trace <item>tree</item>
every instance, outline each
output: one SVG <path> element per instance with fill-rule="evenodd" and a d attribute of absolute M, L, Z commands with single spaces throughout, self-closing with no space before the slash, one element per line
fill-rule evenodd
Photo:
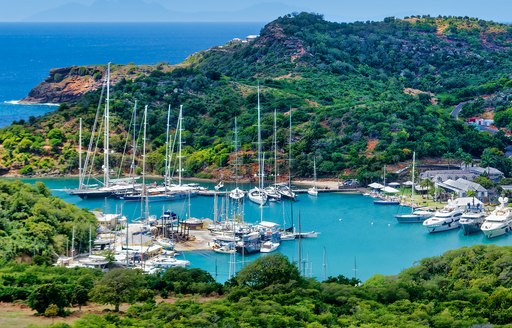
<path fill-rule="evenodd" d="M 53 325 L 55 317 L 59 314 L 59 311 L 57 305 L 53 304 L 50 304 L 46 310 L 45 309 L 44 315 L 47 317 L 51 317 L 52 319 L 52 325 Z"/>
<path fill-rule="evenodd" d="M 126 302 L 130 303 L 135 301 L 137 299 L 137 295 L 142 286 L 144 279 L 140 270 L 124 269 L 113 269 L 105 274 L 100 281 L 98 281 L 91 291 L 91 298 L 95 301 L 102 304 L 110 304 L 115 306 L 115 312 L 119 312 L 119 307 L 121 303 Z"/>
<path fill-rule="evenodd" d="M 246 266 L 238 272 L 234 279 L 237 285 L 249 286 L 259 290 L 274 284 L 287 284 L 293 282 L 299 283 L 303 282 L 303 278 L 301 277 L 297 267 L 289 261 L 287 257 L 281 254 L 277 253 L 261 257 Z"/>
<path fill-rule="evenodd" d="M 30 308 L 37 311 L 38 314 L 44 314 L 50 305 L 55 305 L 58 309 L 58 313 L 63 313 L 64 307 L 68 306 L 69 302 L 65 287 L 59 284 L 53 283 L 41 285 L 34 289 L 34 290 L 30 295 L 28 300 Z"/>
<path fill-rule="evenodd" d="M 74 304 L 78 305 L 79 309 L 80 312 L 81 310 L 81 306 L 86 305 L 89 300 L 89 290 L 85 288 L 86 287 L 80 285 L 76 285 L 73 289 L 71 296 L 71 303 Z"/>

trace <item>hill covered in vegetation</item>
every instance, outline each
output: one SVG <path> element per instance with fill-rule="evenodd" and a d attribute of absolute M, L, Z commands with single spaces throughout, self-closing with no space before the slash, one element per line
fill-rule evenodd
<path fill-rule="evenodd" d="M 395 276 L 375 275 L 362 284 L 353 278 L 349 279 L 343 276 L 331 277 L 322 282 L 302 277 L 294 264 L 281 254 L 266 255 L 248 264 L 224 285 L 217 284 L 209 273 L 198 269 L 172 268 L 158 274 L 143 275 L 138 269 L 114 269 L 107 273 L 81 268 L 71 269 L 10 264 L 0 268 L 0 300 L 9 302 L 16 301 L 27 302 L 32 309 L 47 316 L 64 315 L 72 311 L 71 304 L 81 307 L 91 301 L 113 306 L 115 311 L 96 315 L 85 315 L 73 323 L 74 327 L 310 327 L 509 327 L 512 320 L 512 248 L 480 245 L 447 252 L 441 256 L 423 259 L 416 265 Z M 134 304 L 123 313 L 118 312 L 121 303 Z M 70 327 L 66 324 L 58 323 L 58 327 Z"/>
<path fill-rule="evenodd" d="M 383 165 L 409 160 L 414 150 L 419 157 L 441 157 L 447 154 L 458 154 L 461 160 L 479 159 L 485 151 L 500 157 L 509 140 L 502 131 L 495 134 L 482 133 L 451 117 L 450 113 L 457 104 L 464 103 L 463 113 L 496 115 L 497 126 L 509 128 L 512 121 L 509 96 L 512 92 L 511 68 L 512 26 L 465 17 L 411 17 L 403 19 L 388 18 L 381 22 L 334 23 L 325 21 L 321 15 L 303 13 L 281 17 L 266 25 L 254 41 L 244 42 L 237 40 L 192 55 L 180 65 L 172 66 L 161 64 L 118 79 L 111 95 L 111 113 L 114 126 L 110 147 L 121 154 L 130 136 L 129 129 L 134 103 L 149 106 L 149 150 L 146 166 L 155 173 L 163 173 L 167 107 L 172 106 L 171 122 L 176 122 L 178 106 L 184 105 L 185 170 L 188 175 L 228 179 L 232 174 L 234 117 L 238 118 L 241 172 L 246 177 L 254 177 L 255 170 L 257 86 L 261 87 L 263 150 L 272 151 L 274 109 L 277 113 L 277 141 L 279 172 L 287 171 L 288 132 L 289 116 L 292 115 L 292 173 L 303 178 L 312 175 L 313 158 L 317 158 L 318 176 L 353 175 L 364 181 L 379 176 Z M 3 171 L 31 174 L 35 172 L 66 173 L 77 172 L 77 118 L 83 118 L 86 129 L 93 125 L 96 108 L 100 102 L 100 91 L 93 91 L 61 105 L 56 112 L 2 129 L 0 135 Z M 500 167 L 508 176 L 512 171 L 512 163 L 505 159 Z M 114 164 L 121 164 L 122 155 L 113 155 Z M 101 170 L 101 162 L 97 161 L 97 170 Z"/>

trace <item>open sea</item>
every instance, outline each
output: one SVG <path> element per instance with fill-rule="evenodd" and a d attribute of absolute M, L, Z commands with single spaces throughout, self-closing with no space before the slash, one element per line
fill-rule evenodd
<path fill-rule="evenodd" d="M 251 34 L 258 34 L 263 24 L 210 24 L 206 23 L 148 24 L 10 24 L 2 23 L 0 27 L 0 88 L 0 127 L 5 127 L 15 121 L 41 115 L 56 108 L 48 105 L 19 105 L 14 102 L 27 95 L 30 90 L 47 76 L 51 68 L 75 65 L 103 64 L 108 62 L 119 63 L 154 64 L 160 62 L 179 63 L 192 53 L 217 45 L 221 45 L 236 37 L 242 38 Z M 296 226 L 300 214 L 302 231 L 317 231 L 321 234 L 315 239 L 305 239 L 302 243 L 302 260 L 306 275 L 320 279 L 341 274 L 365 280 L 375 274 L 396 274 L 425 257 L 440 255 L 446 251 L 460 247 L 481 244 L 512 245 L 512 235 L 489 240 L 481 234 L 465 236 L 459 230 L 430 234 L 419 224 L 397 224 L 393 216 L 399 211 L 399 206 L 375 206 L 372 198 L 356 194 L 342 194 L 328 193 L 312 198 L 306 194 L 299 195 L 299 200 L 292 205 L 286 201 L 264 207 L 262 212 L 264 220 L 291 225 L 291 211 Z M 75 188 L 78 184 L 77 178 L 48 178 L 44 179 L 22 179 L 27 182 L 43 181 L 57 196 L 82 208 L 97 209 L 109 212 L 121 211 L 131 220 L 140 216 L 141 210 L 139 203 L 127 203 L 117 200 L 82 200 L 65 192 L 65 188 Z M 182 253 L 182 257 L 191 261 L 191 266 L 207 270 L 219 281 L 226 281 L 229 273 L 229 256 L 208 251 Z M 202 218 L 213 218 L 213 197 L 197 197 L 191 199 L 190 212 L 192 216 Z M 165 210 L 170 209 L 183 216 L 189 211 L 188 201 L 176 201 L 165 203 L 152 203 L 150 209 L 151 214 L 159 215 Z M 294 261 L 298 261 L 299 245 L 297 241 L 284 241 L 278 250 Z M 245 221 L 257 223 L 260 219 L 260 207 L 246 200 L 245 207 Z M 261 255 L 237 257 L 237 269 Z M 213 184 L 202 184 L 213 189 Z"/>

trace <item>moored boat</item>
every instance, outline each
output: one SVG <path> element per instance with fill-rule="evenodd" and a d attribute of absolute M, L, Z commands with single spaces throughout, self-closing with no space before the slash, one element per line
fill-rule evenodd
<path fill-rule="evenodd" d="M 396 214 L 395 217 L 398 223 L 421 223 L 435 214 L 431 211 L 426 209 L 416 209 L 418 210 L 414 210 L 410 213 L 402 214 Z"/>
<path fill-rule="evenodd" d="M 463 213 L 465 204 L 472 202 L 470 197 L 464 197 L 462 198 L 458 198 L 450 202 L 445 206 L 441 209 L 435 212 L 434 216 L 428 219 L 423 222 L 423 226 L 428 229 L 430 233 L 450 230 L 460 228 L 460 219 Z"/>
<path fill-rule="evenodd" d="M 500 204 L 490 215 L 486 217 L 481 227 L 482 232 L 486 235 L 487 238 L 492 238 L 500 236 L 505 234 L 512 230 L 512 208 L 507 206 L 508 200 L 507 196 L 505 198 L 499 197 Z"/>
<path fill-rule="evenodd" d="M 280 245 L 280 243 L 278 243 L 270 241 L 267 241 L 261 244 L 260 252 L 263 253 L 268 253 L 277 250 Z"/>
<path fill-rule="evenodd" d="M 472 204 L 468 204 L 460 220 L 460 224 L 462 228 L 465 235 L 467 235 L 481 231 L 481 226 L 483 223 L 486 215 L 484 208 L 483 203 L 475 198 Z"/>

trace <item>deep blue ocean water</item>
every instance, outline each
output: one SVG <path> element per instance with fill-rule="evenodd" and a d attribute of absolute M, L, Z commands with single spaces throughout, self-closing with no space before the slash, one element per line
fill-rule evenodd
<path fill-rule="evenodd" d="M 8 125 L 13 121 L 39 115 L 56 108 L 48 106 L 36 106 L 14 105 L 5 102 L 22 99 L 38 83 L 47 76 L 50 68 L 74 65 L 103 64 L 108 62 L 121 63 L 153 64 L 160 62 L 178 63 L 194 52 L 225 43 L 236 36 L 242 38 L 250 34 L 258 34 L 262 24 L 0 24 L 0 127 Z M 397 224 L 393 216 L 399 209 L 395 206 L 374 206 L 371 198 L 358 195 L 322 194 L 316 199 L 302 194 L 293 206 L 295 225 L 300 211 L 302 229 L 306 231 L 313 230 L 320 232 L 318 239 L 304 240 L 302 244 L 303 258 L 307 266 L 307 274 L 321 279 L 340 274 L 365 280 L 375 274 L 396 274 L 425 257 L 439 255 L 450 249 L 477 244 L 512 245 L 512 236 L 506 236 L 488 241 L 482 234 L 463 236 L 459 230 L 436 234 L 428 234 L 421 224 Z M 141 211 L 140 204 L 111 200 L 84 200 L 67 194 L 63 189 L 77 187 L 77 180 L 72 178 L 42 179 L 52 189 L 54 194 L 80 207 L 103 210 L 108 212 L 121 211 L 130 219 L 139 218 Z M 220 281 L 228 279 L 229 256 L 202 251 L 182 254 L 196 267 L 204 268 Z M 273 204 L 263 209 L 263 219 L 282 223 L 284 217 L 289 225 L 291 209 L 289 202 Z M 191 216 L 213 218 L 213 199 L 208 197 L 198 197 L 191 200 Z M 188 210 L 188 202 L 179 201 L 165 204 L 159 203 L 151 204 L 150 213 L 158 215 L 165 209 L 171 209 L 183 216 Z M 295 262 L 298 257 L 298 242 L 284 242 L 279 250 Z M 245 216 L 247 222 L 258 222 L 260 217 L 260 208 L 246 201 Z M 244 261 L 250 261 L 260 255 L 246 257 Z M 237 260 L 238 269 L 243 265 L 240 256 Z M 28 179 L 32 183 L 38 180 Z"/>
<path fill-rule="evenodd" d="M 32 88 L 47 77 L 51 68 L 79 65 L 105 64 L 109 61 L 118 64 L 134 63 L 139 64 L 151 64 L 166 62 L 173 64 L 181 62 L 188 56 L 198 51 L 224 44 L 235 37 L 242 38 L 252 34 L 258 34 L 263 24 L 253 23 L 148 23 L 132 24 L 126 23 L 110 24 L 106 23 L 74 24 L 50 23 L 0 23 L 0 128 L 8 125 L 15 121 L 41 115 L 57 107 L 40 105 L 36 106 L 18 105 L 11 103 L 26 96 Z"/>

